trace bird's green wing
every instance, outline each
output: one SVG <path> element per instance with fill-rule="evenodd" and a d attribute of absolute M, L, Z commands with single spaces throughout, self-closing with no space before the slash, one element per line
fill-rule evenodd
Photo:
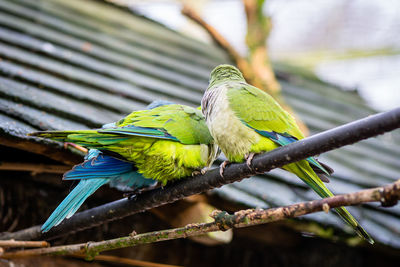
<path fill-rule="evenodd" d="M 239 119 L 247 126 L 253 129 L 258 133 L 272 140 L 279 145 L 283 146 L 304 138 L 293 117 L 283 109 L 281 107 L 272 97 L 259 89 L 245 83 L 234 83 L 228 86 L 227 96 L 229 101 L 229 105 Z M 312 165 L 326 174 L 330 175 L 332 171 L 322 166 L 317 160 L 312 157 L 305 159 Z"/>
<path fill-rule="evenodd" d="M 98 131 L 99 133 L 118 134 L 123 135 L 144 136 L 178 141 L 184 144 L 209 144 L 212 142 L 212 138 L 206 125 L 202 113 L 198 110 L 188 106 L 174 104 L 162 106 L 149 110 L 144 110 L 133 112 L 123 119 L 116 123 L 116 127 L 114 128 L 103 129 Z"/>
<path fill-rule="evenodd" d="M 245 83 L 233 83 L 228 85 L 227 95 L 230 107 L 241 121 L 250 127 L 256 130 L 272 132 L 278 133 L 300 139 L 304 138 L 293 117 L 279 106 L 279 104 L 269 95 L 257 88 Z"/>
<path fill-rule="evenodd" d="M 212 144 L 213 140 L 206 125 L 201 111 L 188 106 L 174 104 L 161 106 L 153 109 L 136 111 L 133 112 L 123 119 L 104 128 L 92 130 L 58 131 L 47 131 L 31 133 L 30 135 L 54 139 L 59 141 L 70 142 L 93 148 L 99 148 L 98 145 L 102 146 L 106 146 L 128 141 L 133 137 L 146 137 L 176 141 L 186 145 L 201 144 Z"/>

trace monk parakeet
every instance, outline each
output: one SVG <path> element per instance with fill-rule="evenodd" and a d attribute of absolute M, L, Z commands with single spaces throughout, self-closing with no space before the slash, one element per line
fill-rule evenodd
<path fill-rule="evenodd" d="M 190 175 L 194 172 L 209 167 L 217 156 L 218 150 L 212 139 L 200 110 L 188 106 L 173 104 L 161 105 L 157 102 L 151 104 L 147 110 L 134 111 L 123 119 L 115 123 L 105 125 L 102 129 L 90 130 L 62 131 L 46 131 L 31 133 L 30 135 L 48 138 L 55 140 L 74 143 L 91 149 L 82 164 L 77 165 L 70 171 L 64 174 L 64 180 L 81 180 L 78 184 L 55 210 L 42 227 L 42 231 L 46 232 L 74 214 L 88 197 L 104 184 L 121 189 L 131 188 L 134 190 L 154 185 L 158 181 L 165 185 L 168 181 L 182 178 Z"/>
<path fill-rule="evenodd" d="M 246 160 L 249 167 L 254 154 L 266 152 L 304 138 L 293 117 L 282 108 L 270 95 L 259 89 L 246 83 L 240 71 L 231 65 L 219 65 L 211 72 L 209 85 L 202 99 L 202 111 L 206 119 L 206 123 L 215 142 L 226 156 L 230 162 L 242 162 Z M 285 165 L 283 169 L 293 173 L 313 189 L 322 198 L 334 196 L 320 179 L 326 179 L 322 174 L 329 175 L 333 170 L 311 157 L 301 161 Z M 337 213 L 362 237 L 372 244 L 374 241 L 345 208 L 336 208 Z M 221 165 L 220 174 L 223 175 L 223 169 L 227 162 Z"/>

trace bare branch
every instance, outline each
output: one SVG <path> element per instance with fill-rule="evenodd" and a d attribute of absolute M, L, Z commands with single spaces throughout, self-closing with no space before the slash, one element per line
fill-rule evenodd
<path fill-rule="evenodd" d="M 11 162 L 1 162 L 0 165 L 0 170 L 22 171 L 30 171 L 36 173 L 54 173 L 61 174 L 71 169 L 71 167 L 65 165 L 45 164 L 23 163 Z"/>
<path fill-rule="evenodd" d="M 2 135 L 0 138 L 0 142 L 2 145 L 27 151 L 42 155 L 63 163 L 67 165 L 74 165 L 80 163 L 82 160 L 82 156 L 78 154 L 72 152 L 72 150 L 61 149 L 61 145 L 59 142 L 48 140 L 38 142 L 34 140 L 38 138 L 33 137 L 19 136 L 18 138 L 14 136 L 8 136 Z"/>
<path fill-rule="evenodd" d="M 202 19 L 198 13 L 194 9 L 187 5 L 182 8 L 182 14 L 195 22 L 207 31 L 216 43 L 225 50 L 241 71 L 247 82 L 267 92 L 273 96 L 285 110 L 292 114 L 296 119 L 296 121 L 304 134 L 308 135 L 309 131 L 307 127 L 288 104 L 284 100 L 280 94 L 281 88 L 275 76 L 268 53 L 266 41 L 271 29 L 272 25 L 270 17 L 263 15 L 263 9 L 264 1 L 250 0 L 243 0 L 247 21 L 247 31 L 246 42 L 249 49 L 249 54 L 247 58 L 241 56 L 229 42 L 212 26 Z"/>
<path fill-rule="evenodd" d="M 0 247 L 49 247 L 50 245 L 48 242 L 44 241 L 24 241 L 6 240 L 0 240 Z"/>
<path fill-rule="evenodd" d="M 244 59 L 228 41 L 212 26 L 202 19 L 198 13 L 194 9 L 187 5 L 184 5 L 182 9 L 182 14 L 186 16 L 195 22 L 207 31 L 216 43 L 227 52 L 230 57 L 235 63 L 239 68 L 243 74 L 246 80 L 250 82 L 252 81 L 252 76 L 253 76 L 251 71 L 250 66 L 246 59 Z"/>
<path fill-rule="evenodd" d="M 298 217 L 303 215 L 343 206 L 356 205 L 369 202 L 380 202 L 385 206 L 395 205 L 400 198 L 400 179 L 394 183 L 384 186 L 348 194 L 340 195 L 328 198 L 295 204 L 287 206 L 263 210 L 257 209 L 241 210 L 231 215 L 223 211 L 215 211 L 210 215 L 214 218 L 214 222 L 207 223 L 189 224 L 184 227 L 135 235 L 97 242 L 89 242 L 80 244 L 28 250 L 5 253 L 0 257 L 5 259 L 39 255 L 60 255 L 85 254 L 87 259 L 92 259 L 100 253 L 105 251 L 151 243 L 174 239 L 200 235 L 208 232 L 223 231 L 233 228 L 239 228 L 279 221 L 285 219 Z"/>
<path fill-rule="evenodd" d="M 261 155 L 255 156 L 250 170 L 245 163 L 227 165 L 224 171 L 224 178 L 220 177 L 218 169 L 214 169 L 203 175 L 187 178 L 161 188 L 142 193 L 135 199 L 122 199 L 88 210 L 78 213 L 43 235 L 40 231 L 40 226 L 36 226 L 13 233 L 1 233 L 0 239 L 49 239 L 103 224 L 108 221 L 116 220 L 143 211 L 182 199 L 188 196 L 201 193 L 213 188 L 241 180 L 257 173 L 263 173 L 290 163 L 353 143 L 393 130 L 400 127 L 400 108 L 377 114 L 321 133 Z"/>
<path fill-rule="evenodd" d="M 182 266 L 175 265 L 163 264 L 145 261 L 128 258 L 124 258 L 115 256 L 107 255 L 98 255 L 92 260 L 96 260 L 103 261 L 115 264 L 128 265 L 138 267 L 180 267 Z M 84 255 L 80 255 L 76 254 L 71 256 L 79 258 L 85 258 L 86 256 Z"/>

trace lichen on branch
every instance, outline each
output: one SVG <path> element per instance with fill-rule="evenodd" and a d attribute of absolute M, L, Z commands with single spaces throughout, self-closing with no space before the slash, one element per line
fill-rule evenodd
<path fill-rule="evenodd" d="M 207 223 L 189 224 L 183 227 L 140 234 L 134 234 L 127 236 L 109 240 L 97 242 L 92 242 L 63 246 L 59 246 L 47 248 L 34 249 L 5 253 L 0 257 L 5 259 L 43 255 L 65 255 L 84 254 L 89 261 L 101 252 L 144 244 L 199 235 L 220 230 L 224 231 L 233 228 L 239 228 L 279 221 L 290 218 L 298 217 L 307 214 L 323 211 L 342 206 L 357 205 L 370 202 L 381 202 L 382 206 L 390 206 L 395 205 L 400 198 L 400 179 L 394 183 L 381 187 L 364 190 L 358 192 L 347 194 L 306 202 L 299 203 L 287 206 L 268 209 L 253 209 L 243 210 L 230 214 L 224 211 L 215 211 L 210 215 L 214 218 L 214 222 Z"/>

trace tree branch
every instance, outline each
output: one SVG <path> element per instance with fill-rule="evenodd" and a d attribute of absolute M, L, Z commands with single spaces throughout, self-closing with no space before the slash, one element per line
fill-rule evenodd
<path fill-rule="evenodd" d="M 270 60 L 266 42 L 272 27 L 271 18 L 263 14 L 263 10 L 264 0 L 243 0 L 247 21 L 247 31 L 246 42 L 249 49 L 248 58 L 242 57 L 228 41 L 213 27 L 201 18 L 199 14 L 194 9 L 185 4 L 182 9 L 182 14 L 192 20 L 206 30 L 217 44 L 224 49 L 235 63 L 242 73 L 247 82 L 267 92 L 273 96 L 283 108 L 294 116 L 300 128 L 305 135 L 308 135 L 309 131 L 307 127 L 288 104 L 284 100 L 281 95 L 281 88 L 275 76 Z"/>
<path fill-rule="evenodd" d="M 102 261 L 113 264 L 114 265 L 118 264 L 119 265 L 123 265 L 139 267 L 183 267 L 183 266 L 164 264 L 151 262 L 138 260 L 129 258 L 124 258 L 115 256 L 107 255 L 98 255 L 92 260 Z M 75 254 L 71 256 L 73 257 L 80 258 L 86 258 L 86 255 Z"/>
<path fill-rule="evenodd" d="M 62 174 L 71 169 L 71 166 L 62 165 L 48 164 L 23 163 L 15 162 L 0 162 L 0 170 L 22 171 L 28 171 L 36 173 L 55 173 Z"/>
<path fill-rule="evenodd" d="M 243 74 L 246 80 L 250 82 L 252 79 L 252 75 L 251 71 L 250 66 L 246 59 L 244 59 L 228 41 L 212 26 L 202 19 L 198 13 L 194 9 L 187 5 L 184 5 L 181 11 L 183 15 L 187 16 L 190 19 L 199 25 L 207 31 L 216 43 L 218 45 L 226 51 L 230 57 L 235 63 L 239 68 Z"/>
<path fill-rule="evenodd" d="M 267 42 L 268 37 L 272 28 L 271 18 L 263 13 L 264 0 L 243 0 L 247 22 L 247 29 L 246 42 L 249 50 L 248 61 L 251 67 L 253 74 L 252 84 L 257 87 L 262 88 L 269 93 L 281 103 L 280 95 L 281 87 L 276 78 L 274 73 L 268 53 Z"/>
<path fill-rule="evenodd" d="M 327 212 L 330 209 L 343 206 L 356 205 L 368 202 L 381 202 L 383 206 L 390 206 L 395 205 L 400 198 L 400 180 L 385 186 L 337 196 L 295 204 L 287 206 L 263 210 L 257 209 L 241 210 L 231 215 L 224 211 L 215 211 L 210 215 L 214 218 L 214 222 L 194 224 L 189 224 L 184 227 L 135 235 L 135 234 L 129 236 L 98 242 L 90 242 L 72 245 L 35 249 L 5 253 L 0 257 L 8 259 L 20 257 L 40 255 L 60 255 L 85 254 L 87 259 L 92 259 L 101 252 L 111 250 L 174 239 L 200 235 L 209 232 L 219 231 L 220 230 L 225 231 L 232 228 L 239 228 L 279 221 L 285 219 L 298 217 L 303 215 L 321 211 Z"/>
<path fill-rule="evenodd" d="M 143 211 L 182 199 L 188 196 L 201 193 L 213 188 L 241 180 L 257 173 L 263 173 L 290 163 L 294 162 L 347 145 L 396 129 L 400 127 L 400 107 L 390 111 L 377 114 L 318 134 L 279 148 L 267 153 L 255 156 L 250 170 L 245 163 L 227 165 L 225 169 L 223 179 L 219 174 L 219 169 L 210 170 L 206 174 L 187 178 L 161 188 L 142 193 L 135 199 L 122 199 L 88 210 L 76 214 L 45 234 L 41 234 L 39 225 L 13 233 L 4 233 L 0 235 L 0 239 L 50 239 L 103 224 L 108 221 L 116 220 Z"/>
<path fill-rule="evenodd" d="M 48 247 L 51 245 L 47 242 L 43 241 L 24 241 L 6 240 L 0 240 L 0 247 Z"/>

